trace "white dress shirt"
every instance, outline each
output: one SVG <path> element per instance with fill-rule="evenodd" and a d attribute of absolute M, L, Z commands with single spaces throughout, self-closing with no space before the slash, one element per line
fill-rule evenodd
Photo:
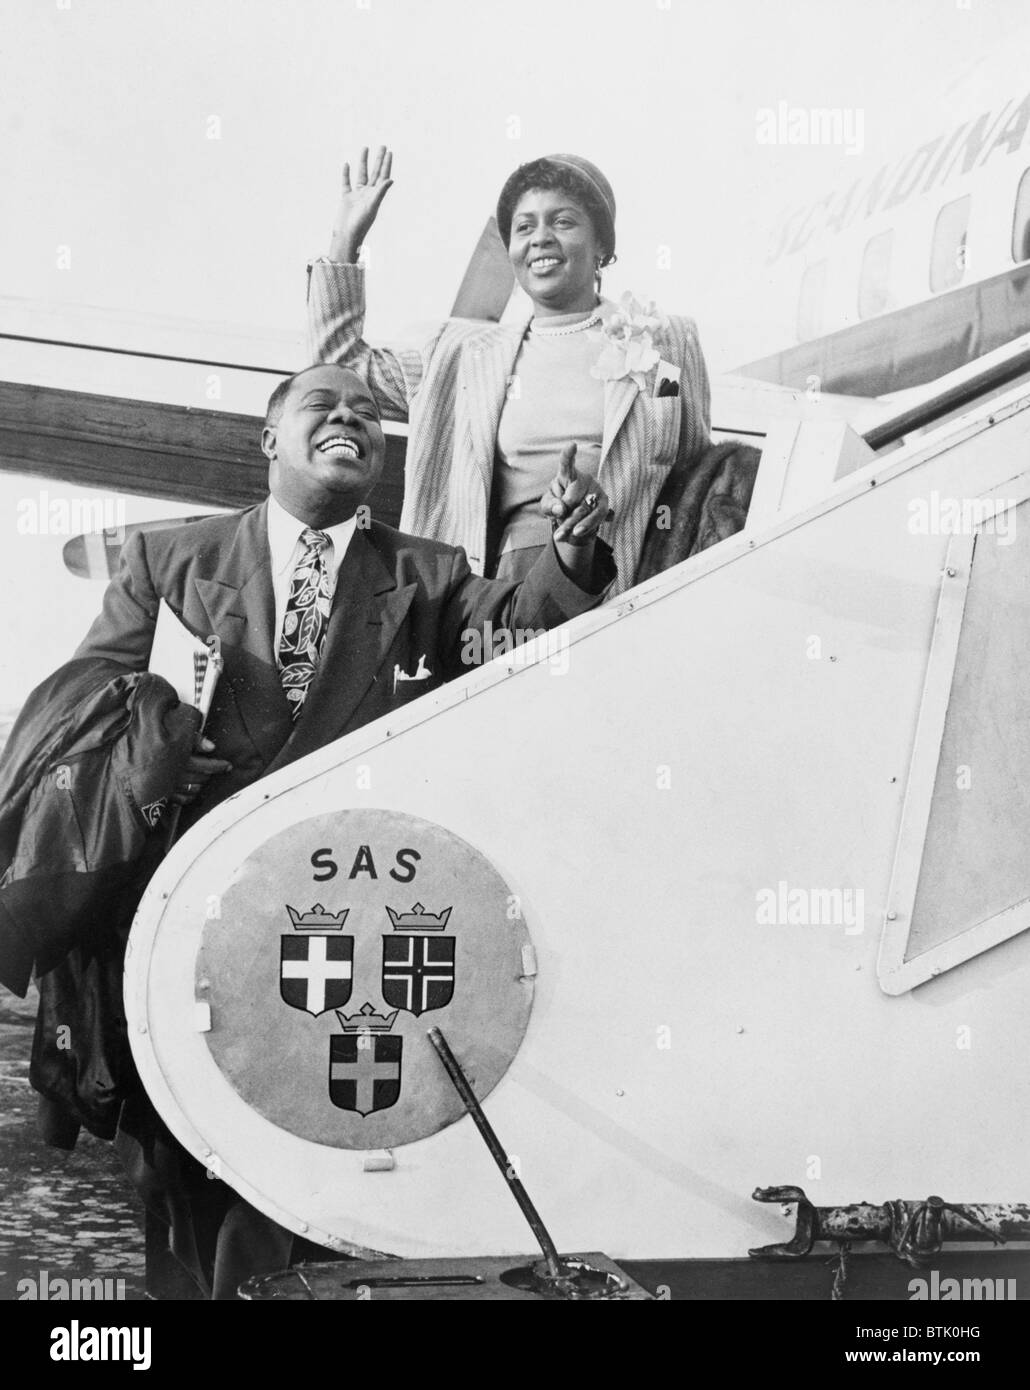
<path fill-rule="evenodd" d="M 278 657 L 284 617 L 294 570 L 305 549 L 300 538 L 307 525 L 290 514 L 273 496 L 269 496 L 267 511 L 267 525 L 275 606 L 274 655 Z M 329 537 L 331 544 L 322 552 L 329 579 L 330 603 L 334 594 L 340 566 L 356 527 L 356 515 L 348 520 L 329 527 L 316 528 Z"/>

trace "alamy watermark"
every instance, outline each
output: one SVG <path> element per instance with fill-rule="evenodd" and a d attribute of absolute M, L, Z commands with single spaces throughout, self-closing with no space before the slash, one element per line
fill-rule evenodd
<path fill-rule="evenodd" d="M 23 497 L 17 504 L 17 532 L 23 535 L 37 535 L 72 536 L 83 533 L 107 533 L 120 540 L 125 540 L 126 504 L 124 498 L 115 496 L 89 497 L 52 495 L 48 490 L 42 490 L 35 496 Z"/>
<path fill-rule="evenodd" d="M 533 653 L 537 658 L 545 656 L 553 675 L 562 675 L 568 673 L 570 644 L 566 634 L 560 629 L 544 629 L 495 627 L 489 619 L 482 627 L 469 628 L 462 631 L 461 664 L 471 667 L 480 665 L 498 656 L 513 655 L 516 664 L 524 664 L 531 658 L 526 648 L 539 638 L 541 646 Z"/>
<path fill-rule="evenodd" d="M 1016 508 L 1014 499 L 980 497 L 962 498 L 944 496 L 932 489 L 928 496 L 912 498 L 908 504 L 908 531 L 914 535 L 969 535 L 976 531 L 997 535 L 1000 544 L 1007 545 L 1015 539 L 1016 519 Z"/>
<path fill-rule="evenodd" d="M 913 1278 L 908 1285 L 910 1301 L 1017 1301 L 1017 1282 L 1015 1278 L 941 1278 L 938 1270 L 931 1270 L 928 1278 Z"/>
<path fill-rule="evenodd" d="M 760 925 L 787 926 L 826 926 L 843 927 L 846 935 L 858 935 L 864 931 L 864 890 L 848 888 L 791 887 L 786 881 L 780 880 L 775 888 L 763 888 L 756 891 L 756 922 Z"/>
<path fill-rule="evenodd" d="M 51 1333 L 50 1359 L 54 1361 L 127 1361 L 132 1363 L 134 1370 L 149 1370 L 152 1362 L 152 1331 L 150 1327 L 98 1327 L 82 1324 L 75 1318 L 68 1327 L 55 1327 Z"/>
<path fill-rule="evenodd" d="M 776 145 L 835 146 L 844 148 L 848 155 L 861 155 L 864 149 L 864 108 L 808 108 L 791 106 L 786 100 L 779 100 L 775 107 L 760 108 L 756 112 L 756 139 L 759 144 Z"/>
<path fill-rule="evenodd" d="M 97 1277 L 89 1278 L 75 1278 L 51 1277 L 48 1270 L 42 1269 L 37 1276 L 28 1276 L 19 1280 L 17 1286 L 19 1300 L 64 1301 L 123 1301 L 126 1297 L 126 1286 L 124 1278 Z"/>

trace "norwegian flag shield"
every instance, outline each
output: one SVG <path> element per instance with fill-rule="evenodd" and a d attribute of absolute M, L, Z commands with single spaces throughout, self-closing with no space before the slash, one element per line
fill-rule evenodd
<path fill-rule="evenodd" d="M 354 936 L 307 934 L 281 937 L 280 990 L 282 999 L 290 1006 L 317 1016 L 331 1009 L 343 1007 L 349 1001 L 352 989 Z"/>
<path fill-rule="evenodd" d="M 366 1116 L 373 1112 L 389 1108 L 395 1104 L 400 1094 L 403 1039 L 400 1035 L 359 1033 L 351 1032 L 332 1036 L 330 1040 L 330 1063 L 329 1092 L 332 1105 Z"/>
<path fill-rule="evenodd" d="M 417 1016 L 424 1012 L 442 1008 L 452 1000 L 455 978 L 455 938 L 415 934 L 396 934 L 383 937 L 382 994 L 389 1007 L 410 1012 Z"/>

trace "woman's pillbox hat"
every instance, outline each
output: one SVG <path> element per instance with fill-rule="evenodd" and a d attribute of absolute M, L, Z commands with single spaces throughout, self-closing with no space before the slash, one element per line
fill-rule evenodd
<path fill-rule="evenodd" d="M 575 177 L 571 182 L 587 185 L 599 203 L 603 219 L 602 225 L 597 229 L 602 239 L 614 251 L 615 229 L 614 225 L 616 206 L 612 187 L 598 167 L 582 156 L 566 153 L 546 155 L 528 163 L 534 165 L 549 165 L 572 172 Z M 498 201 L 496 215 L 499 232 L 506 246 L 510 243 L 510 229 L 514 206 L 514 190 L 528 164 L 522 164 L 506 181 Z"/>

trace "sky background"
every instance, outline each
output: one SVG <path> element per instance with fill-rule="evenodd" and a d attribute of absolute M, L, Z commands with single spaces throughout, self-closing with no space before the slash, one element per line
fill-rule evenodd
<path fill-rule="evenodd" d="M 723 369 L 786 343 L 783 309 L 763 260 L 783 214 L 1025 89 L 1029 9 L 1018 0 L 521 0 L 123 0 L 5 0 L 0 43 L 0 328 L 287 368 L 303 364 L 304 262 L 326 249 L 343 158 L 382 140 L 395 148 L 394 184 L 370 240 L 368 338 L 415 340 L 449 308 L 469 255 L 505 177 L 517 163 L 557 149 L 578 151 L 601 165 L 617 192 L 619 264 L 606 274 L 606 294 L 630 288 L 669 311 L 695 315 L 713 370 Z M 76 645 L 99 603 L 99 586 L 64 574 L 59 553 L 67 537 L 18 534 L 19 503 L 66 486 L 0 474 L 0 585 L 8 637 L 0 664 L 0 712 L 13 706 Z M 209 407 L 207 371 L 0 342 L 0 378 Z M 866 150 L 758 144 L 755 113 L 784 99 L 792 106 L 861 108 Z M 224 376 L 222 408 L 258 413 L 270 379 L 241 372 Z M 169 505 L 139 502 L 128 505 L 128 520 L 174 513 Z M 70 251 L 70 269 L 57 268 L 59 246 Z M 669 247 L 671 265 L 659 267 L 658 247 Z M 37 594 L 47 594 L 42 632 Z"/>

